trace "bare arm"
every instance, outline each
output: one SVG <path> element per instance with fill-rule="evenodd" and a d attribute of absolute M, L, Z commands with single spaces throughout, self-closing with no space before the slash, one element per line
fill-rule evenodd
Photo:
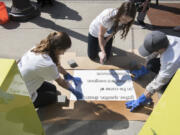
<path fill-rule="evenodd" d="M 113 34 L 112 34 L 106 38 L 106 44 L 113 36 Z"/>
<path fill-rule="evenodd" d="M 172 77 L 175 73 L 178 68 L 177 65 L 172 63 L 173 62 L 169 62 L 165 64 L 163 64 L 162 63 L 161 68 L 158 74 L 146 87 L 147 92 L 144 94 L 148 94 L 151 95 L 162 88 L 164 85 L 168 84 Z"/>
<path fill-rule="evenodd" d="M 104 38 L 104 34 L 105 34 L 107 29 L 103 26 L 101 24 L 100 26 L 100 30 L 98 36 L 99 46 L 102 52 L 105 53 L 105 49 L 104 48 L 107 42 L 106 41 Z"/>
<path fill-rule="evenodd" d="M 55 80 L 58 84 L 59 85 L 64 88 L 67 89 L 69 88 L 69 83 L 67 82 L 63 79 L 59 77 L 59 78 Z"/>
<path fill-rule="evenodd" d="M 65 75 L 69 72 L 65 72 L 67 71 L 61 66 L 58 66 L 58 69 L 59 73 L 63 74 L 64 75 Z"/>

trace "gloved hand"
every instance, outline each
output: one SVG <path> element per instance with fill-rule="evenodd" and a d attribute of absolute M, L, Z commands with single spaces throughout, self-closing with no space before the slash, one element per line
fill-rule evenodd
<path fill-rule="evenodd" d="M 68 81 L 71 80 L 74 82 L 75 86 L 77 86 L 82 83 L 82 82 L 81 78 L 77 77 L 74 77 L 68 73 L 65 75 L 64 74 L 64 79 Z"/>
<path fill-rule="evenodd" d="M 137 107 L 145 105 L 149 103 L 152 103 L 152 99 L 150 98 L 145 98 L 147 97 L 143 94 L 136 100 L 134 100 L 126 102 L 125 106 L 126 104 L 126 108 L 130 109 L 131 112 L 135 110 L 134 109 L 138 108 Z"/>
<path fill-rule="evenodd" d="M 142 76 L 150 72 L 148 70 L 146 67 L 142 66 L 141 67 L 139 70 L 135 70 L 131 71 L 131 74 L 133 74 L 135 79 L 137 79 Z"/>
<path fill-rule="evenodd" d="M 72 92 L 76 97 L 78 99 L 82 99 L 83 97 L 83 96 L 82 92 L 77 90 L 78 89 L 74 89 L 70 84 L 68 90 Z"/>

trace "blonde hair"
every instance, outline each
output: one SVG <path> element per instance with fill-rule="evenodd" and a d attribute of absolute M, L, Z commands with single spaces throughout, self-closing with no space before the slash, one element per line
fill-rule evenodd
<path fill-rule="evenodd" d="M 71 47 L 71 40 L 67 33 L 63 32 L 53 32 L 49 34 L 45 39 L 41 40 L 41 41 L 36 47 L 31 50 L 31 52 L 33 52 L 39 54 L 46 54 L 50 56 L 54 63 L 58 66 L 60 65 L 59 60 L 59 56 L 56 55 L 55 51 L 58 50 L 65 50 Z"/>

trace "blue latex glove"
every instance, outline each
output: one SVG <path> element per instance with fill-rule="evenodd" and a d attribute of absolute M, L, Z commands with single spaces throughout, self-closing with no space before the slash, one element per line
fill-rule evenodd
<path fill-rule="evenodd" d="M 74 77 L 68 73 L 65 75 L 64 74 L 64 79 L 67 80 L 73 80 Z"/>
<path fill-rule="evenodd" d="M 147 97 L 143 94 L 136 100 L 134 100 L 126 102 L 126 106 L 129 110 L 130 109 L 131 112 L 135 110 L 134 109 L 138 108 L 137 107 L 145 105 L 152 102 L 152 99 L 150 98 L 145 98 Z"/>
<path fill-rule="evenodd" d="M 135 79 L 137 79 L 142 76 L 150 72 L 148 70 L 146 67 L 142 66 L 141 67 L 139 70 L 135 70 L 131 71 L 131 74 L 133 74 Z"/>
<path fill-rule="evenodd" d="M 69 90 L 75 95 L 77 99 L 82 99 L 83 97 L 83 96 L 82 92 L 77 90 L 78 89 L 74 89 L 71 85 L 68 89 Z"/>
<path fill-rule="evenodd" d="M 74 82 L 75 86 L 77 86 L 82 83 L 82 82 L 81 78 L 77 77 L 74 77 L 68 73 L 65 75 L 64 74 L 64 79 L 67 80 L 72 80 Z"/>

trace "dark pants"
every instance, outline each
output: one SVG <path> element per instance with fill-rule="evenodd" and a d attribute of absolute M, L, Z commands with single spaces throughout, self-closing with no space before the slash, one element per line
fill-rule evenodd
<path fill-rule="evenodd" d="M 149 60 L 146 66 L 148 70 L 154 72 L 156 74 L 158 74 L 159 73 L 161 64 L 160 63 L 160 58 L 155 58 L 150 60 Z M 165 91 L 165 90 L 173 77 L 172 77 L 168 83 L 164 85 L 161 89 L 161 92 Z"/>
<path fill-rule="evenodd" d="M 55 103 L 57 100 L 57 91 L 56 86 L 48 82 L 44 82 L 41 87 L 37 90 L 38 95 L 34 103 L 35 108 L 37 108 L 49 105 L 50 104 Z"/>
<path fill-rule="evenodd" d="M 160 67 L 161 66 L 160 63 L 160 58 L 155 58 L 150 60 L 149 60 L 146 66 L 148 70 L 153 72 L 157 74 L 159 73 Z"/>
<path fill-rule="evenodd" d="M 100 50 L 98 39 L 99 38 L 94 37 L 90 34 L 88 34 L 88 57 L 92 60 L 96 60 L 94 59 L 98 58 L 98 54 Z M 107 43 L 105 47 L 105 49 L 107 60 L 109 57 L 111 52 L 113 39 L 112 37 Z"/>

